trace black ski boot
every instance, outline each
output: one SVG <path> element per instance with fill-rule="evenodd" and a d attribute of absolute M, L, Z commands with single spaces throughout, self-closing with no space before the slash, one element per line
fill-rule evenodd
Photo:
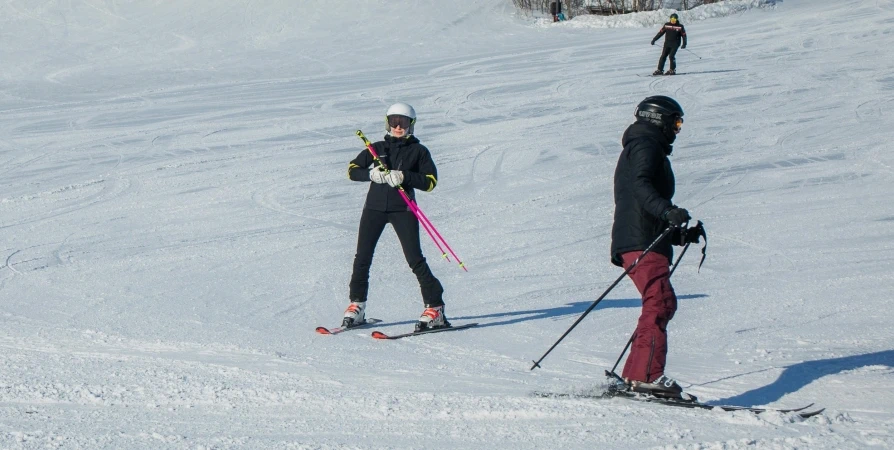
<path fill-rule="evenodd" d="M 664 74 L 664 71 L 662 69 L 658 69 L 652 73 L 653 76 L 662 75 Z"/>
<path fill-rule="evenodd" d="M 640 381 L 628 381 L 632 391 L 635 392 L 651 395 L 659 398 L 674 399 L 686 401 L 697 401 L 696 397 L 683 392 L 682 387 L 673 379 L 663 374 L 657 379 L 649 383 Z"/>

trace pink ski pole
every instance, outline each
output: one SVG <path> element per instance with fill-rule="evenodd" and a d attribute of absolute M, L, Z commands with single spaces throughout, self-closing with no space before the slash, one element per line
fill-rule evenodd
<path fill-rule="evenodd" d="M 411 201 L 402 186 L 398 186 L 399 194 L 400 192 L 402 198 L 417 218 L 436 245 L 444 258 L 448 261 L 451 261 L 441 246 L 439 242 L 435 237 L 430 229 L 431 225 L 423 215 L 421 215 L 421 211 L 415 203 Z M 385 169 L 386 174 L 390 173 L 390 171 L 379 158 L 372 145 L 359 129 L 356 134 L 362 139 L 376 162 Z"/>
<path fill-rule="evenodd" d="M 396 186 L 402 198 L 417 218 L 436 245 L 444 258 L 450 262 L 449 258 L 442 248 L 441 243 L 443 243 L 450 253 L 457 261 L 459 265 L 464 271 L 469 272 L 464 264 L 455 253 L 446 241 L 418 206 L 417 204 L 410 199 L 401 185 Z M 356 131 L 357 136 L 361 138 L 375 161 L 385 170 L 386 174 L 390 173 L 390 169 L 381 161 L 371 143 L 360 130 Z"/>

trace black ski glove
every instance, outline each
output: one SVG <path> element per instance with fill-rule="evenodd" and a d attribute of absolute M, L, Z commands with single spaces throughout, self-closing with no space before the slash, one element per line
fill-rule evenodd
<path fill-rule="evenodd" d="M 681 47 L 681 49 L 686 49 L 686 44 L 683 44 Z"/>
<path fill-rule="evenodd" d="M 686 228 L 676 228 L 673 230 L 671 243 L 675 246 L 685 246 L 691 243 L 700 243 L 700 238 L 704 232 L 703 228 L 696 226 Z"/>
<path fill-rule="evenodd" d="M 678 227 L 684 223 L 688 222 L 691 218 L 691 217 L 687 210 L 682 208 L 676 207 L 672 207 L 663 214 L 663 218 L 668 221 L 672 225 Z"/>
<path fill-rule="evenodd" d="M 655 45 L 655 41 L 653 39 L 651 42 L 651 45 L 655 46 L 653 45 Z"/>

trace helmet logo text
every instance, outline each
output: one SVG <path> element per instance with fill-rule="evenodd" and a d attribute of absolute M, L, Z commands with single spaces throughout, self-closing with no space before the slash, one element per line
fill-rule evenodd
<path fill-rule="evenodd" d="M 638 113 L 639 116 L 647 119 L 651 119 L 662 120 L 662 114 L 654 112 L 648 111 L 639 110 Z"/>

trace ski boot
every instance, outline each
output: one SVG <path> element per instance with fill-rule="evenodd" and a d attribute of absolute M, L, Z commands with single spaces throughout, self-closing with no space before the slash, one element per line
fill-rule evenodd
<path fill-rule="evenodd" d="M 686 401 L 697 401 L 696 397 L 683 392 L 682 387 L 673 379 L 665 375 L 661 375 L 658 379 L 648 383 L 642 381 L 626 380 L 630 386 L 632 391 L 649 395 L 660 398 L 681 400 Z"/>
<path fill-rule="evenodd" d="M 658 69 L 652 73 L 653 76 L 662 75 L 664 74 L 664 71 L 662 69 Z"/>
<path fill-rule="evenodd" d="M 610 397 L 612 396 L 631 392 L 631 387 L 625 380 L 613 372 L 607 370 L 605 371 L 606 379 L 606 389 L 603 395 L 605 397 Z"/>
<path fill-rule="evenodd" d="M 450 327 L 451 325 L 447 320 L 444 313 L 444 305 L 435 306 L 427 305 L 415 327 L 415 332 L 425 331 L 440 328 Z"/>
<path fill-rule="evenodd" d="M 348 328 L 365 323 L 365 308 L 366 302 L 352 301 L 345 311 L 342 326 Z"/>
<path fill-rule="evenodd" d="M 664 73 L 664 75 L 675 75 L 676 73 L 675 69 L 671 69 Z"/>

